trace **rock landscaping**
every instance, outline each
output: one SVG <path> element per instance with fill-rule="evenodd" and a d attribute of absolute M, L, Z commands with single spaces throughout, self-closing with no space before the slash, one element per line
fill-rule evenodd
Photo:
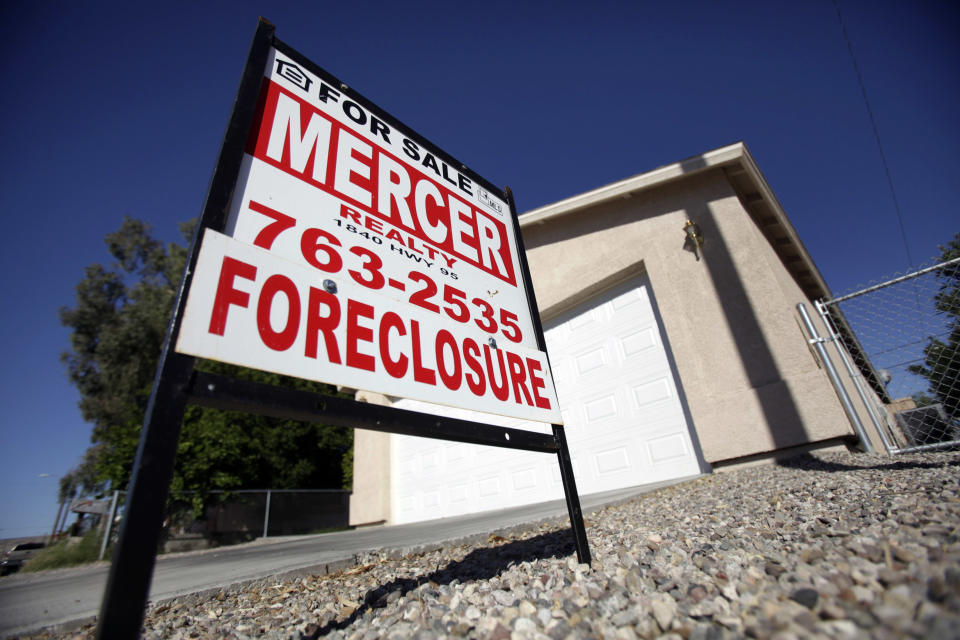
<path fill-rule="evenodd" d="M 586 519 L 593 562 L 578 565 L 566 520 L 495 533 L 477 543 L 453 545 L 418 553 L 374 552 L 357 558 L 353 567 L 332 575 L 308 575 L 224 588 L 220 593 L 188 596 L 149 607 L 142 636 L 160 639 L 212 638 L 347 639 L 468 638 L 561 640 L 567 638 L 662 638 L 696 640 L 731 638 L 959 638 L 960 624 L 960 452 L 888 456 L 827 452 L 708 476 L 589 514 Z M 93 637 L 92 625 L 65 634 L 44 633 L 33 637 Z"/>

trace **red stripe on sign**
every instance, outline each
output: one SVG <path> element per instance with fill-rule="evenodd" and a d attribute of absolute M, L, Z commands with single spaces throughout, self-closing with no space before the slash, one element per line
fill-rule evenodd
<path fill-rule="evenodd" d="M 258 159 L 347 202 L 354 207 L 411 233 L 421 240 L 446 252 L 514 286 L 517 282 L 505 223 L 474 207 L 443 185 L 368 139 L 265 78 L 255 119 L 247 145 L 247 152 Z"/>

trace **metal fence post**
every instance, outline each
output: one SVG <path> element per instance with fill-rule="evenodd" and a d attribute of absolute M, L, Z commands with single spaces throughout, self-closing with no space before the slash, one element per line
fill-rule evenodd
<path fill-rule="evenodd" d="M 47 542 L 48 545 L 52 544 L 56 536 L 59 527 L 62 514 L 67 502 L 67 498 L 65 496 L 60 502 L 60 503 L 53 528 Z"/>
<path fill-rule="evenodd" d="M 263 535 L 264 538 L 268 537 L 269 519 L 270 514 L 271 498 L 271 490 L 268 489 L 266 493 L 266 501 L 264 518 Z"/>
<path fill-rule="evenodd" d="M 114 490 L 111 502 L 109 513 L 105 524 L 103 537 L 99 554 L 98 561 L 102 561 L 105 553 L 112 530 L 112 527 L 115 516 L 119 493 L 119 490 Z"/>
<path fill-rule="evenodd" d="M 830 358 L 824 346 L 824 340 L 819 334 L 808 313 L 804 303 L 798 303 L 797 307 L 807 331 L 811 337 L 809 341 L 814 347 L 823 362 L 829 378 L 839 396 L 841 403 L 851 422 L 865 451 L 869 453 L 873 453 L 873 448 L 857 414 Z"/>
<path fill-rule="evenodd" d="M 825 303 L 816 300 L 815 305 L 830 335 L 830 339 L 834 344 L 847 371 L 853 382 L 859 396 L 868 413 L 868 414 L 888 453 L 893 453 L 898 449 L 891 442 L 886 432 L 886 425 L 881 425 L 880 420 L 876 414 L 875 406 L 867 396 L 861 381 L 863 375 L 853 365 L 848 357 L 838 334 L 829 318 L 829 312 Z"/>

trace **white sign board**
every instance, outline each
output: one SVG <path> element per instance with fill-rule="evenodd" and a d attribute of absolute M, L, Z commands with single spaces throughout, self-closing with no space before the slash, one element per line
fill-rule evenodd
<path fill-rule="evenodd" d="M 537 349 L 509 206 L 394 122 L 372 111 L 278 51 L 272 49 L 259 102 L 224 234 L 206 229 L 176 348 L 179 352 L 293 376 L 451 406 L 550 423 L 562 422 L 546 355 Z"/>
<path fill-rule="evenodd" d="M 82 498 L 74 500 L 69 507 L 69 511 L 76 513 L 86 513 L 98 515 L 106 515 L 110 509 L 110 500 L 95 500 Z"/>

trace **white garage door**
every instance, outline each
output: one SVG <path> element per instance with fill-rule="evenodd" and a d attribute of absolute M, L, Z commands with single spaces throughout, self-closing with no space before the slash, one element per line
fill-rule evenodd
<path fill-rule="evenodd" d="M 697 474 L 700 469 L 645 278 L 638 277 L 605 292 L 547 324 L 546 337 L 579 493 L 583 495 Z M 392 523 L 404 523 L 546 501 L 564 497 L 556 456 L 395 435 L 391 437 L 392 472 L 391 476 Z M 395 406 L 550 433 L 550 426 L 403 400 Z"/>

